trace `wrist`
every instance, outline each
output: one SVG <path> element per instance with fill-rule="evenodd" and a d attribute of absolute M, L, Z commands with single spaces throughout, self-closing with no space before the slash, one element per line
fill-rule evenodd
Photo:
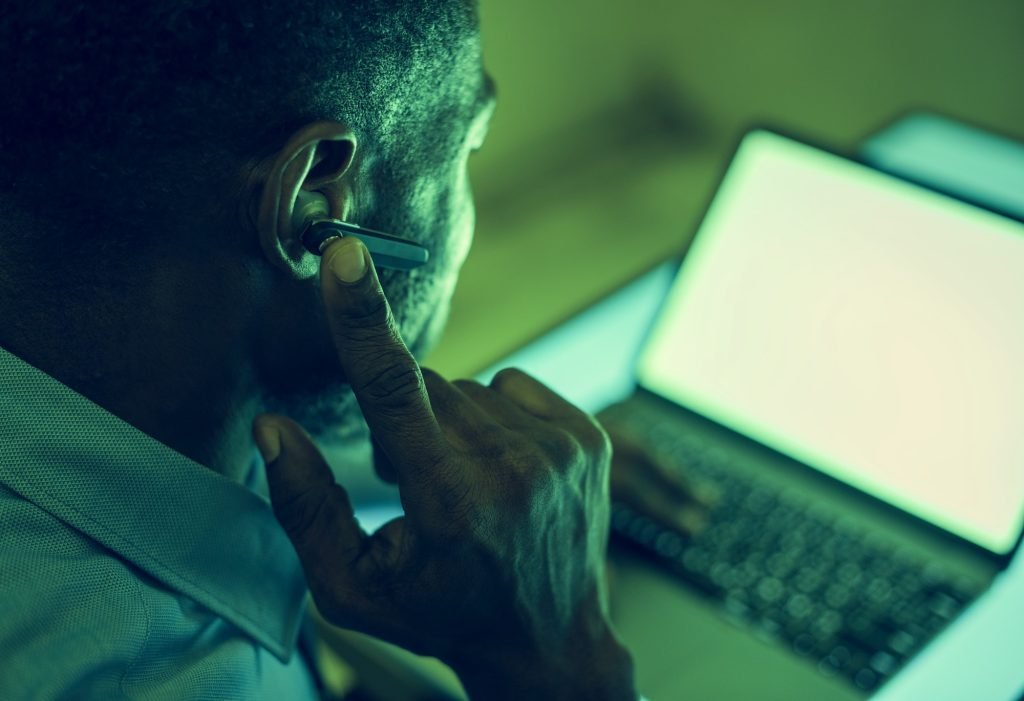
<path fill-rule="evenodd" d="M 606 627 L 600 638 L 584 645 L 576 644 L 564 654 L 544 655 L 531 651 L 477 648 L 458 655 L 448 663 L 459 677 L 470 699 L 474 701 L 501 701 L 526 698 L 547 701 L 574 700 L 584 698 L 594 701 L 635 701 L 639 698 L 635 688 L 632 656 L 617 639 L 611 629 Z"/>

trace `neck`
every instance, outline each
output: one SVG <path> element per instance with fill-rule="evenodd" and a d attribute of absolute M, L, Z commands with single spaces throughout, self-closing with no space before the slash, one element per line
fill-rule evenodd
<path fill-rule="evenodd" d="M 175 308 L 173 302 L 182 299 L 171 289 L 157 296 L 116 295 L 99 289 L 64 292 L 57 302 L 40 295 L 37 288 L 21 295 L 5 285 L 0 293 L 0 345 L 128 423 L 190 459 L 233 480 L 242 481 L 252 449 L 251 421 L 259 411 L 247 366 L 238 360 L 245 357 L 241 349 L 224 341 L 244 337 L 240 329 L 221 327 L 212 333 L 199 327 L 189 309 Z"/>

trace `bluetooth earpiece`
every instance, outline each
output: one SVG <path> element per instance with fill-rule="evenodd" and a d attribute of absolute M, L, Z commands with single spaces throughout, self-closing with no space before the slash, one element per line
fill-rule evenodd
<path fill-rule="evenodd" d="M 323 193 L 300 190 L 296 197 L 291 223 L 294 231 L 301 231 L 300 238 L 305 248 L 314 255 L 320 256 L 330 240 L 337 237 L 355 236 L 365 244 L 376 266 L 409 271 L 426 263 L 429 258 L 429 251 L 418 243 L 380 232 L 362 228 L 330 217 L 330 206 L 327 197 Z"/>

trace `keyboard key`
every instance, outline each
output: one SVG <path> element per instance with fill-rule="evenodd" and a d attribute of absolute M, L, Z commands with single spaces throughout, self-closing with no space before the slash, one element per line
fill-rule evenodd
<path fill-rule="evenodd" d="M 938 592 L 928 601 L 928 606 L 931 611 L 938 616 L 944 619 L 950 619 L 958 612 L 961 606 L 960 602 L 955 599 L 948 594 L 943 592 Z"/>
<path fill-rule="evenodd" d="M 729 592 L 723 600 L 723 607 L 725 611 L 737 618 L 746 619 L 751 614 L 751 609 L 747 602 L 746 597 L 741 594 L 743 593 Z"/>
<path fill-rule="evenodd" d="M 887 676 L 893 672 L 898 665 L 897 659 L 892 655 L 883 651 L 875 654 L 869 662 L 869 666 L 879 674 L 883 676 Z"/>
<path fill-rule="evenodd" d="M 755 601 L 756 596 L 751 590 L 743 588 L 736 587 L 726 591 L 726 596 L 730 597 L 745 604 L 753 610 L 759 602 Z"/>
<path fill-rule="evenodd" d="M 908 656 L 914 649 L 917 645 L 918 641 L 915 637 L 906 631 L 902 630 L 893 634 L 889 639 L 887 643 L 888 648 L 902 656 Z"/>
<path fill-rule="evenodd" d="M 673 569 L 694 587 L 706 595 L 713 598 L 720 598 L 723 590 L 708 577 L 707 570 L 712 563 L 707 552 L 691 544 L 684 551 L 682 556 L 676 560 L 677 566 Z"/>
<path fill-rule="evenodd" d="M 749 587 L 761 579 L 764 575 L 762 568 L 755 562 L 750 560 L 746 560 L 735 567 L 732 573 L 733 583 L 733 587 L 740 588 L 744 588 Z"/>
<path fill-rule="evenodd" d="M 831 607 L 835 609 L 844 609 L 851 600 L 851 593 L 848 587 L 837 583 L 829 586 L 826 591 L 825 596 L 825 602 Z"/>
<path fill-rule="evenodd" d="M 844 629 L 837 635 L 837 643 L 841 644 L 851 651 L 852 655 L 851 664 L 851 673 L 855 672 L 858 668 L 867 666 L 869 659 L 876 653 L 878 649 L 877 645 L 867 642 L 857 635 L 850 633 L 848 629 Z"/>
<path fill-rule="evenodd" d="M 848 587 L 854 587 L 863 579 L 863 574 L 860 568 L 852 562 L 848 562 L 841 565 L 836 571 L 835 575 L 837 580 Z"/>
<path fill-rule="evenodd" d="M 662 556 L 669 559 L 676 559 L 682 552 L 685 545 L 684 540 L 677 534 L 670 532 L 663 532 L 654 540 L 654 549 Z"/>
<path fill-rule="evenodd" d="M 791 618 L 801 620 L 806 618 L 810 615 L 814 608 L 810 598 L 803 594 L 795 594 L 786 602 L 786 611 Z"/>
<path fill-rule="evenodd" d="M 883 603 L 888 600 L 892 592 L 892 586 L 889 581 L 880 577 L 874 577 L 868 584 L 865 590 L 866 597 L 871 601 L 877 603 Z"/>
<path fill-rule="evenodd" d="M 709 573 L 709 578 L 716 584 L 725 589 L 733 589 L 736 585 L 735 569 L 729 564 L 725 562 L 719 561 L 713 564 Z"/>
<path fill-rule="evenodd" d="M 890 608 L 888 614 L 889 618 L 897 628 L 901 628 L 914 621 L 920 620 L 924 613 L 921 607 L 910 603 L 904 600 Z"/>
<path fill-rule="evenodd" d="M 837 611 L 825 609 L 819 616 L 813 624 L 813 628 L 822 639 L 830 638 L 836 634 L 842 627 L 843 620 L 841 615 Z"/>
<path fill-rule="evenodd" d="M 774 577 L 769 576 L 764 578 L 758 583 L 756 591 L 759 597 L 764 601 L 768 603 L 773 603 L 779 600 L 783 595 L 785 590 L 781 581 Z"/>
<path fill-rule="evenodd" d="M 862 668 L 855 673 L 853 677 L 854 685 L 858 688 L 865 691 L 871 691 L 876 688 L 880 680 L 879 675 L 873 670 L 869 668 Z"/>
<path fill-rule="evenodd" d="M 766 562 L 766 570 L 773 576 L 779 579 L 785 579 L 795 570 L 798 564 L 797 557 L 798 553 L 783 551 L 771 555 Z"/>
<path fill-rule="evenodd" d="M 853 655 L 845 646 L 839 645 L 830 650 L 819 662 L 819 670 L 829 675 L 835 674 L 843 671 Z"/>
<path fill-rule="evenodd" d="M 798 571 L 795 580 L 795 584 L 798 590 L 806 594 L 811 594 L 817 591 L 825 582 L 824 572 L 814 567 L 807 567 L 805 566 Z"/>
<path fill-rule="evenodd" d="M 764 617 L 752 626 L 752 631 L 756 637 L 765 642 L 776 642 L 782 635 L 783 631 L 783 627 L 776 619 L 768 617 Z"/>

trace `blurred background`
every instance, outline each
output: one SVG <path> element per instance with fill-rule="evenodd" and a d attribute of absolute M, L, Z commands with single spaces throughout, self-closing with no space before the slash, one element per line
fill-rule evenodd
<path fill-rule="evenodd" d="M 925 108 L 1024 141 L 1024 3 L 1019 0 L 772 0 L 636 0 L 480 0 L 486 65 L 498 83 L 499 107 L 485 148 L 472 159 L 472 175 L 478 211 L 476 242 L 460 280 L 446 337 L 426 363 L 449 377 L 471 375 L 684 247 L 741 133 L 752 124 L 771 125 L 846 153 L 854 153 L 862 139 L 909 111 Z"/>

